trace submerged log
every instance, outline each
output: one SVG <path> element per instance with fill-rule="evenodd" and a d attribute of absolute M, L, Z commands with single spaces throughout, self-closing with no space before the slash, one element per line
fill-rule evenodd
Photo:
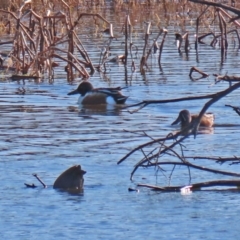
<path fill-rule="evenodd" d="M 80 165 L 76 165 L 71 167 L 65 171 L 58 177 L 54 183 L 53 188 L 67 190 L 72 191 L 70 190 L 79 191 L 83 190 L 84 179 L 83 176 L 86 172 L 87 171 L 82 170 Z"/>

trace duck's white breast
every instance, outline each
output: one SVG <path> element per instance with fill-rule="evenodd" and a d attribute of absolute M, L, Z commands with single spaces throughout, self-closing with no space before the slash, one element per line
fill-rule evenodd
<path fill-rule="evenodd" d="M 106 100 L 107 104 L 116 104 L 116 103 L 113 97 L 111 96 L 107 96 Z"/>
<path fill-rule="evenodd" d="M 78 99 L 78 104 L 82 104 L 82 102 L 86 95 L 85 96 L 81 96 L 81 94 Z"/>
<path fill-rule="evenodd" d="M 78 104 L 82 104 L 83 102 L 84 101 L 89 100 L 87 101 L 94 102 L 93 98 L 94 99 L 98 99 L 97 103 L 93 103 L 96 104 L 102 104 L 106 102 L 106 104 L 107 104 L 111 105 L 116 104 L 116 103 L 113 97 L 111 96 L 107 96 L 107 94 L 103 93 L 90 92 L 88 93 L 83 96 L 80 95 L 78 100 Z M 100 96 L 100 100 L 99 98 Z"/>

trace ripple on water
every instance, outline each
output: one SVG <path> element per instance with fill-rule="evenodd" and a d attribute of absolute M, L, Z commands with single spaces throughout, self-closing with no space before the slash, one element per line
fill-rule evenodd
<path fill-rule="evenodd" d="M 80 83 L 78 79 L 71 84 L 67 83 L 64 71 L 60 67 L 56 72 L 54 83 L 49 84 L 47 80 L 38 83 L 33 81 L 17 82 L 0 82 L 0 112 L 1 116 L 0 133 L 0 158 L 1 170 L 0 179 L 1 183 L 0 194 L 0 227 L 3 239 L 73 239 L 77 236 L 84 239 L 157 239 L 160 235 L 162 239 L 221 239 L 237 239 L 239 235 L 238 218 L 239 207 L 236 192 L 214 191 L 195 192 L 188 196 L 183 196 L 178 193 L 158 193 L 143 189 L 138 192 L 127 192 L 128 187 L 136 188 L 136 182 L 164 185 L 168 183 L 172 167 L 165 167 L 166 172 L 159 171 L 156 178 L 154 169 L 141 169 L 135 173 L 134 183 L 128 180 L 135 164 L 143 158 L 143 152 L 137 152 L 119 166 L 115 163 L 135 147 L 152 139 L 163 137 L 179 128 L 171 125 L 181 109 L 188 109 L 194 113 L 199 112 L 206 100 L 189 101 L 154 105 L 150 105 L 133 114 L 128 113 L 128 109 L 81 109 L 76 105 L 77 97 L 66 95 Z M 205 45 L 200 45 L 198 59 L 193 48 L 187 57 L 184 52 L 180 53 L 176 50 L 174 43 L 174 27 L 169 27 L 169 34 L 163 50 L 161 68 L 157 65 L 157 57 L 152 55 L 148 70 L 145 76 L 140 75 L 139 70 L 132 72 L 129 67 L 126 73 L 123 64 L 109 64 L 106 74 L 95 73 L 90 79 L 95 87 L 105 87 L 128 86 L 122 92 L 130 97 L 126 103 L 130 105 L 146 99 L 157 100 L 211 94 L 229 87 L 225 82 L 214 85 L 213 73 L 226 74 L 237 74 L 238 53 L 230 43 L 227 58 L 223 65 L 220 64 L 220 51 Z M 196 139 L 190 137 L 184 141 L 185 153 L 189 156 L 213 156 L 226 157 L 239 155 L 239 134 L 240 117 L 224 104 L 239 105 L 236 101 L 239 95 L 239 89 L 227 96 L 208 109 L 216 115 L 214 133 L 198 135 Z M 73 164 L 81 164 L 83 169 L 87 171 L 85 178 L 85 191 L 83 195 L 72 195 L 54 190 L 51 185 L 59 174 Z M 172 177 L 172 184 L 188 184 L 189 180 L 188 169 L 177 166 Z M 105 38 L 95 38 L 87 48 L 94 63 L 98 63 L 100 50 Z M 192 82 L 188 75 L 192 65 L 211 75 L 207 78 Z M 192 181 L 201 181 L 221 178 L 222 176 L 191 170 Z M 112 55 L 122 54 L 124 46 L 120 44 L 124 39 L 120 33 L 118 39 L 112 43 Z M 139 46 L 143 46 L 142 27 L 138 26 L 134 40 Z M 239 171 L 239 165 L 217 165 L 218 169 L 228 171 Z M 49 185 L 48 189 L 43 189 L 31 173 L 36 173 Z M 195 160 L 193 163 L 211 167 L 216 167 L 215 162 Z M 36 189 L 25 189 L 24 182 L 33 183 L 40 186 Z M 170 156 L 164 156 L 165 161 L 175 160 Z M 155 27 L 150 38 L 159 30 Z M 122 23 L 125 16 L 118 13 Z M 194 35 L 194 29 L 190 28 L 190 36 Z M 141 59 L 134 56 L 136 64 Z M 86 45 L 88 38 L 83 39 L 83 44 Z"/>

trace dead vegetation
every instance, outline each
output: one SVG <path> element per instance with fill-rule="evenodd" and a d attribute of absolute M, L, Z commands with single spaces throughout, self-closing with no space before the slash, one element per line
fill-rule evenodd
<path fill-rule="evenodd" d="M 223 97 L 240 87 L 239 80 L 240 78 L 235 76 L 221 76 L 214 74 L 216 78 L 216 83 L 228 80 L 230 87 L 223 91 L 212 95 L 189 98 L 162 100 L 146 100 L 128 107 L 134 107 L 141 106 L 129 113 L 134 113 L 151 104 L 185 101 L 211 98 L 203 107 L 197 119 L 191 122 L 187 129 L 183 129 L 177 133 L 172 133 L 164 138 L 156 139 L 152 139 L 149 135 L 150 141 L 135 148 L 118 161 L 119 164 L 125 161 L 133 154 L 138 151 L 142 153 L 143 158 L 135 164 L 130 179 L 133 180 L 133 176 L 139 168 L 154 168 L 157 174 L 162 173 L 164 176 L 164 166 L 168 165 L 172 166 L 172 170 L 167 177 L 169 180 L 169 186 L 156 186 L 145 184 L 138 184 L 138 186 L 151 188 L 151 189 L 159 191 L 180 191 L 185 185 L 175 186 L 171 186 L 171 179 L 176 166 L 184 166 L 188 169 L 189 177 L 189 182 L 187 188 L 193 191 L 200 190 L 205 187 L 214 187 L 218 186 L 225 187 L 240 187 L 240 180 L 236 179 L 231 180 L 218 180 L 207 182 L 196 183 L 192 184 L 191 173 L 191 169 L 196 169 L 222 175 L 234 177 L 240 177 L 240 173 L 222 171 L 193 163 L 190 159 L 194 160 L 199 157 L 193 157 L 186 156 L 183 145 L 183 141 L 191 135 L 198 136 L 200 120 L 209 107 Z M 226 56 L 228 45 L 228 34 L 234 32 L 237 37 L 239 47 L 239 35 L 237 29 L 227 30 L 230 26 L 230 25 L 236 28 L 240 25 L 236 20 L 240 17 L 240 10 L 233 7 L 207 1 L 189 0 L 196 3 L 207 4 L 208 6 L 203 9 L 196 21 L 196 37 L 195 46 L 196 54 L 198 54 L 198 44 L 204 44 L 203 39 L 208 36 L 212 36 L 213 39 L 210 45 L 214 46 L 220 38 L 221 56 L 221 62 L 223 63 Z M 216 35 L 212 31 L 201 36 L 200 37 L 198 31 L 200 26 L 200 22 L 209 11 L 214 14 L 212 16 L 218 19 L 220 34 Z M 224 159 L 220 157 L 208 158 L 207 159 L 216 161 L 216 163 L 221 164 L 228 162 L 230 164 L 240 164 L 240 158 L 235 156 Z M 189 75 L 192 80 L 197 80 L 208 76 L 208 74 L 203 72 L 195 67 L 192 67 Z M 185 33 L 184 35 L 176 34 L 176 38 L 179 42 L 178 48 L 181 52 L 182 41 L 189 36 Z M 197 79 L 192 78 L 192 74 L 194 71 L 200 73 L 201 77 Z M 228 10 L 238 15 L 237 17 L 233 17 L 224 10 Z M 189 45 L 187 39 L 185 42 L 185 52 L 187 53 Z M 239 114 L 239 108 L 231 105 L 225 105 L 231 107 Z M 217 8 L 210 9 L 209 5 L 217 7 Z M 170 157 L 171 160 L 166 161 L 166 156 Z M 224 17 L 228 18 L 228 24 Z M 231 84 L 234 82 L 238 82 L 233 85 Z M 148 149 L 152 147 L 152 151 Z M 177 146 L 180 150 L 176 150 Z M 200 157 L 202 159 L 205 157 Z"/>
<path fill-rule="evenodd" d="M 0 65 L 2 69 L 14 71 L 12 78 L 15 80 L 26 78 L 46 78 L 53 82 L 54 76 L 54 69 L 58 67 L 63 68 L 66 73 L 68 81 L 72 81 L 76 78 L 87 79 L 96 71 L 106 72 L 106 63 L 111 62 L 123 62 L 126 67 L 130 67 L 132 71 L 140 71 L 143 76 L 148 69 L 148 59 L 151 54 L 158 52 L 158 63 L 161 70 L 161 57 L 166 36 L 169 31 L 163 27 L 173 24 L 182 31 L 176 33 L 177 48 L 180 53 L 183 49 L 187 56 L 191 46 L 186 29 L 186 22 L 188 22 L 193 18 L 192 14 L 199 12 L 196 22 L 196 34 L 195 49 L 198 56 L 198 44 L 204 44 L 204 38 L 212 36 L 211 46 L 215 46 L 219 41 L 221 44 L 222 62 L 224 61 L 227 47 L 228 46 L 227 35 L 235 33 L 238 40 L 238 46 L 240 46 L 240 40 L 238 32 L 236 28 L 239 24 L 235 18 L 225 11 L 221 4 L 214 8 L 208 6 L 203 8 L 197 8 L 196 5 L 186 0 L 177 2 L 173 4 L 169 1 L 164 1 L 160 4 L 154 1 L 142 1 L 139 5 L 138 1 L 114 1 L 113 6 L 115 12 L 129 9 L 122 27 L 122 31 L 125 37 L 123 53 L 111 59 L 111 45 L 112 41 L 117 41 L 114 31 L 115 26 L 98 12 L 98 7 L 108 4 L 103 1 L 70 1 L 66 2 L 62 0 L 48 1 L 37 1 L 29 0 L 22 3 L 19 1 L 12 1 L 6 9 L 6 2 L 0 10 L 2 14 L 0 28 L 3 35 L 7 34 L 11 37 L 6 41 L 1 41 L 0 45 L 7 46 L 12 50 L 6 54 L 4 52 L 0 59 Z M 108 34 L 108 40 L 104 42 L 104 45 L 99 53 L 99 63 L 93 62 L 81 39 L 78 29 L 82 27 L 84 21 L 88 21 L 98 33 L 100 26 L 104 26 L 103 34 Z M 141 49 L 133 43 L 134 27 L 131 22 L 131 17 L 140 12 L 144 12 L 151 21 L 145 23 L 144 44 Z M 159 33 L 150 40 L 152 25 L 158 26 Z M 218 23 L 219 25 L 220 34 L 216 34 L 208 26 Z M 202 35 L 199 34 L 203 27 L 207 27 L 211 31 Z M 239 9 L 227 6 L 227 9 L 239 14 Z M 91 13 L 82 11 L 79 9 L 91 9 Z M 133 56 L 141 54 L 140 60 Z M 63 62 L 65 66 L 59 66 L 59 62 Z M 159 44 L 159 39 L 162 34 L 162 38 Z M 41 4 L 41 10 L 37 10 Z M 141 9 L 145 6 L 145 10 Z"/>
<path fill-rule="evenodd" d="M 105 64 L 109 61 L 121 61 L 127 66 L 129 56 L 131 59 L 131 65 L 132 71 L 136 71 L 135 63 L 133 59 L 133 52 L 134 45 L 132 41 L 132 27 L 129 14 L 126 16 L 126 20 L 123 27 L 125 36 L 125 50 L 123 54 L 112 59 L 109 58 L 111 42 L 115 40 L 112 23 L 107 20 L 98 13 L 79 12 L 74 10 L 75 6 L 82 5 L 70 1 L 66 2 L 62 0 L 49 2 L 42 1 L 40 5 L 44 7 L 39 11 L 36 11 L 32 0 L 28 0 L 21 4 L 13 0 L 7 10 L 0 9 L 2 14 L 1 27 L 1 33 L 11 35 L 10 40 L 0 42 L 1 46 L 10 45 L 11 51 L 0 58 L 0 65 L 2 69 L 13 71 L 12 79 L 17 80 L 28 78 L 48 78 L 51 82 L 54 78 L 54 69 L 59 66 L 60 61 L 64 62 L 65 66 L 61 66 L 65 70 L 68 81 L 72 81 L 76 78 L 88 79 L 96 70 L 105 72 L 106 68 Z M 82 21 L 86 19 L 91 19 L 90 24 L 91 22 L 98 32 L 100 20 L 106 28 L 103 32 L 109 35 L 108 40 L 100 53 L 99 59 L 99 63 L 93 63 L 81 40 L 78 31 Z M 147 60 L 160 35 L 164 32 L 163 40 L 160 47 L 159 64 L 160 62 L 164 39 L 167 31 L 161 29 L 155 41 L 147 52 L 148 42 L 148 37 L 150 33 L 150 23 L 146 30 L 145 44 L 140 65 L 141 73 L 147 65 Z"/>
<path fill-rule="evenodd" d="M 0 45 L 11 45 L 11 51 L 5 56 L 0 59 L 1 68 L 13 71 L 12 79 L 17 80 L 24 78 L 48 78 L 51 82 L 54 78 L 54 67 L 60 67 L 58 61 L 63 62 L 68 81 L 72 81 L 76 78 L 87 79 L 96 71 L 106 72 L 106 62 L 121 62 L 132 71 L 139 71 L 143 76 L 148 70 L 148 59 L 153 52 L 158 51 L 158 64 L 161 69 L 161 57 L 164 46 L 165 38 L 169 31 L 163 27 L 172 24 L 182 31 L 175 33 L 179 54 L 183 51 L 188 56 L 189 49 L 195 49 L 198 62 L 199 44 L 208 44 L 214 48 L 218 44 L 221 49 L 221 63 L 223 64 L 226 58 L 229 37 L 233 34 L 236 46 L 240 48 L 240 41 L 238 29 L 240 25 L 238 21 L 240 14 L 237 3 L 229 0 L 229 5 L 209 1 L 191 0 L 183 0 L 173 4 L 170 0 L 161 1 L 161 5 L 158 1 L 141 1 L 141 5 L 136 1 L 121 1 L 115 0 L 113 4 L 114 11 L 117 13 L 124 10 L 127 12 L 122 29 L 125 39 L 123 53 L 110 59 L 111 44 L 116 38 L 113 24 L 98 12 L 98 7 L 104 5 L 104 1 L 70 1 L 66 2 L 62 0 L 49 2 L 41 1 L 43 7 L 40 12 L 35 10 L 33 2 L 29 0 L 21 4 L 17 1 L 13 1 L 7 9 L 0 9 L 3 16 L 1 20 L 1 33 L 11 35 L 9 40 L 0 42 Z M 191 168 L 234 177 L 240 177 L 239 173 L 229 172 L 208 168 L 192 163 L 189 159 L 197 159 L 193 156 L 186 156 L 182 142 L 191 135 L 197 136 L 201 118 L 211 105 L 228 94 L 240 87 L 239 76 L 220 76 L 216 74 L 216 83 L 223 81 L 228 81 L 230 85 L 226 90 L 209 95 L 204 95 L 191 98 L 187 97 L 179 99 L 145 100 L 137 104 L 127 107 L 140 107 L 130 112 L 133 113 L 151 104 L 161 104 L 169 102 L 175 102 L 202 99 L 210 99 L 203 107 L 198 117 L 189 127 L 186 134 L 181 131 L 175 134 L 170 134 L 164 138 L 152 140 L 135 148 L 118 161 L 119 165 L 137 151 L 142 152 L 143 158 L 136 163 L 131 174 L 131 180 L 138 168 L 153 168 L 161 172 L 165 165 L 172 165 L 172 171 L 169 180 L 177 165 L 187 166 L 189 173 L 189 184 L 191 184 Z M 98 30 L 100 20 L 106 27 L 103 32 L 108 34 L 108 38 L 99 54 L 99 63 L 93 62 L 81 40 L 78 30 L 84 18 L 91 18 L 91 24 Z M 139 14 L 143 9 L 147 9 L 145 13 L 151 15 L 152 21 L 145 22 L 144 41 L 142 48 L 137 47 L 133 42 L 134 26 L 131 21 L 131 14 Z M 196 190 L 205 186 L 240 186 L 239 180 L 216 181 L 193 184 L 191 189 Z M 194 14 L 198 14 L 194 23 L 196 25 L 195 42 L 191 43 L 185 27 L 187 22 L 194 18 Z M 190 78 L 195 81 L 210 75 L 193 66 L 190 70 Z M 240 160 L 236 155 L 225 159 L 218 157 L 212 158 L 217 164 L 222 163 L 238 164 Z M 163 187 L 144 185 L 156 190 L 167 191 L 174 191 L 178 190 L 183 186 Z M 153 41 L 148 40 L 151 34 L 151 27 L 154 23 L 159 30 Z M 95 12 L 90 13 L 73 10 L 83 6 L 87 9 L 94 6 Z M 161 160 L 166 155 L 176 160 L 169 161 Z M 202 76 L 198 78 L 192 77 L 192 72 L 197 72 Z M 134 52 L 142 55 L 139 59 L 134 57 Z M 213 31 L 211 25 L 217 25 L 218 29 Z M 239 114 L 238 107 L 231 106 L 235 111 Z M 174 150 L 176 146 L 180 147 L 180 152 Z M 154 15 L 154 9 L 158 10 L 159 14 Z M 157 43 L 162 35 L 160 45 Z M 153 149 L 148 151 L 153 145 Z"/>

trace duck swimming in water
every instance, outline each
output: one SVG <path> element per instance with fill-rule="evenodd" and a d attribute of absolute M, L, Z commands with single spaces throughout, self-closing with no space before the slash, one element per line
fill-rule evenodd
<path fill-rule="evenodd" d="M 171 125 L 175 125 L 176 124 L 181 123 L 181 129 L 183 129 L 189 126 L 192 122 L 194 120 L 198 117 L 198 114 L 189 114 L 191 113 L 187 110 L 181 110 L 178 117 Z M 210 113 L 205 113 L 202 117 L 200 121 L 199 127 L 212 127 L 214 123 L 214 114 Z"/>
<path fill-rule="evenodd" d="M 79 84 L 78 88 L 68 93 L 68 95 L 79 94 L 80 94 L 80 96 L 78 102 L 79 104 L 88 105 L 109 104 L 124 104 L 128 97 L 121 94 L 122 87 L 110 88 L 94 88 L 92 84 L 88 81 L 84 81 Z"/>

